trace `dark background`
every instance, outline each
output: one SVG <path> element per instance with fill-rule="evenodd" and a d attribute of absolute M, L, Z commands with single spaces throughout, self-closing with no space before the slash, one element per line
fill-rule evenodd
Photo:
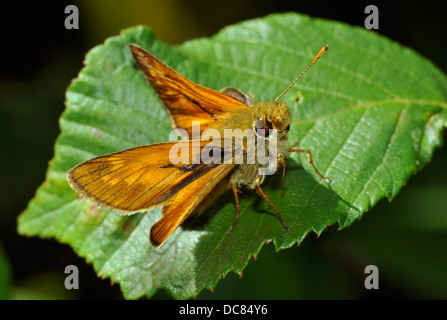
<path fill-rule="evenodd" d="M 2 6 L 0 17 L 1 34 L 0 83 L 0 195 L 0 244 L 9 260 L 13 276 L 10 297 L 17 299 L 95 299 L 122 298 L 119 287 L 96 277 L 92 267 L 74 253 L 70 247 L 53 241 L 18 236 L 16 232 L 16 218 L 26 207 L 38 187 L 44 180 L 48 162 L 53 156 L 54 142 L 59 133 L 58 119 L 64 109 L 64 96 L 66 88 L 81 69 L 85 53 L 93 47 L 104 42 L 107 37 L 117 35 L 122 29 L 139 24 L 149 25 L 161 40 L 170 44 L 179 44 L 189 39 L 212 35 L 226 25 L 276 12 L 294 11 L 316 17 L 341 21 L 354 25 L 363 26 L 366 15 L 363 10 L 369 3 L 379 7 L 380 29 L 375 31 L 413 49 L 430 60 L 442 70 L 447 72 L 446 49 L 447 20 L 440 1 L 423 1 L 412 3 L 405 1 L 358 1 L 351 3 L 340 1 L 314 1 L 222 0 L 108 1 L 104 0 L 72 1 L 51 1 L 17 2 Z M 276 253 L 268 245 L 260 252 L 257 261 L 250 262 L 241 279 L 232 273 L 217 285 L 213 293 L 205 289 L 197 298 L 251 299 L 342 298 L 366 299 L 383 298 L 447 298 L 447 271 L 445 246 L 447 238 L 445 225 L 447 190 L 447 151 L 445 147 L 437 150 L 431 163 L 412 179 L 391 204 L 383 201 L 348 229 L 339 232 L 332 227 L 318 239 L 311 234 L 301 246 Z M 417 210 L 422 214 L 438 214 L 444 222 L 443 227 L 425 229 L 411 228 L 403 230 L 396 227 L 406 216 L 406 211 Z M 380 271 L 380 290 L 367 291 L 364 287 L 364 266 L 377 263 Z M 66 290 L 63 286 L 65 265 L 74 264 L 80 268 L 80 290 Z M 80 15 L 80 30 L 65 30 L 65 7 L 70 4 L 78 5 Z M 162 291 L 153 298 L 170 298 L 169 294 Z M 445 266 L 445 275 L 439 272 Z M 388 239 L 393 246 L 386 246 Z"/>

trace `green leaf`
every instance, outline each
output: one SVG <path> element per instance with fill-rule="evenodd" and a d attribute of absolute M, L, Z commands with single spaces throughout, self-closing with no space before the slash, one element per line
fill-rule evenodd
<path fill-rule="evenodd" d="M 279 14 L 242 23 L 226 28 L 212 38 L 194 40 L 177 47 L 170 47 L 157 40 L 147 27 L 128 28 L 119 36 L 110 39 L 87 54 L 85 67 L 67 91 L 67 107 L 60 120 L 61 134 L 55 145 L 55 156 L 48 170 L 47 178 L 19 220 L 19 233 L 55 238 L 72 246 L 77 253 L 93 264 L 97 274 L 120 284 L 125 297 L 131 299 L 152 295 L 160 288 L 166 288 L 176 299 L 196 296 L 203 288 L 213 288 L 222 277 L 231 271 L 241 273 L 250 258 L 256 256 L 266 241 L 273 241 L 275 249 L 284 249 L 302 241 L 310 231 L 321 233 L 328 225 L 339 224 L 342 228 L 351 224 L 384 197 L 393 198 L 411 176 L 425 165 L 442 142 L 441 133 L 447 122 L 447 79 L 437 68 L 414 52 L 372 32 L 340 23 L 311 18 L 295 14 Z M 323 45 L 329 44 L 329 50 L 282 99 L 290 105 L 293 116 L 289 137 L 293 144 L 312 150 L 316 167 L 332 180 L 329 184 L 319 178 L 308 164 L 306 155 L 296 155 L 288 161 L 285 183 L 281 185 L 281 173 L 269 178 L 264 185 L 264 191 L 281 212 L 290 230 L 287 234 L 270 206 L 253 192 L 246 191 L 241 196 L 241 216 L 232 234 L 225 235 L 234 218 L 234 201 L 231 194 L 224 195 L 202 214 L 189 220 L 157 251 L 148 246 L 148 230 L 161 216 L 160 209 L 127 217 L 100 209 L 81 199 L 71 190 L 65 179 L 66 171 L 81 161 L 107 153 L 145 144 L 168 141 L 170 121 L 161 103 L 136 66 L 131 56 L 128 43 L 138 44 L 190 79 L 202 85 L 216 89 L 231 86 L 254 96 L 256 101 L 271 101 L 281 93 L 308 64 Z"/>

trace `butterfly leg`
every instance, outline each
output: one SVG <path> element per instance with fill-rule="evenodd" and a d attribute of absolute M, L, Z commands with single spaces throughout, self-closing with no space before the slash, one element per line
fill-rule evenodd
<path fill-rule="evenodd" d="M 227 233 L 227 235 L 230 235 L 232 232 L 238 220 L 239 216 L 239 204 L 238 195 L 238 191 L 235 185 L 231 183 L 230 182 L 230 186 L 232 190 L 235 197 L 236 211 L 235 219 L 234 220 L 231 227 L 230 228 Z"/>
<path fill-rule="evenodd" d="M 258 176 L 257 180 L 256 181 L 256 189 L 260 196 L 274 209 L 277 214 L 287 233 L 289 232 L 289 230 L 282 216 L 279 211 L 276 207 L 267 197 L 263 191 L 260 186 L 261 180 L 261 176 Z"/>
<path fill-rule="evenodd" d="M 309 149 L 302 149 L 291 147 L 289 150 L 290 152 L 305 153 L 308 155 L 308 163 L 312 166 L 314 170 L 321 178 L 325 180 L 329 180 L 330 179 L 326 177 L 319 173 L 313 162 L 312 155 Z"/>
<path fill-rule="evenodd" d="M 284 185 L 285 174 L 286 170 L 286 162 L 284 158 L 280 153 L 278 156 L 278 159 L 281 163 L 283 167 L 282 181 L 282 185 Z"/>

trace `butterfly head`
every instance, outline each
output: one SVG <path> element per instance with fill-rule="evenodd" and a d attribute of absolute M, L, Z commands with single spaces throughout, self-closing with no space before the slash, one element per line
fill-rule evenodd
<path fill-rule="evenodd" d="M 267 138 L 270 132 L 269 130 L 275 129 L 277 132 L 279 138 L 282 135 L 286 135 L 290 128 L 290 111 L 286 103 L 271 102 L 262 105 L 258 110 L 261 112 L 255 113 L 253 121 L 253 129 L 257 135 Z"/>

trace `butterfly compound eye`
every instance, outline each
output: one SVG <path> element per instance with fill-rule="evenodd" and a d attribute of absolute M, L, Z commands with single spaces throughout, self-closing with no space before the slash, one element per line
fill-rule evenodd
<path fill-rule="evenodd" d="M 255 124 L 254 127 L 254 129 L 257 135 L 267 138 L 269 135 L 269 130 L 273 128 L 272 124 L 265 116 L 263 117 L 258 119 Z"/>

